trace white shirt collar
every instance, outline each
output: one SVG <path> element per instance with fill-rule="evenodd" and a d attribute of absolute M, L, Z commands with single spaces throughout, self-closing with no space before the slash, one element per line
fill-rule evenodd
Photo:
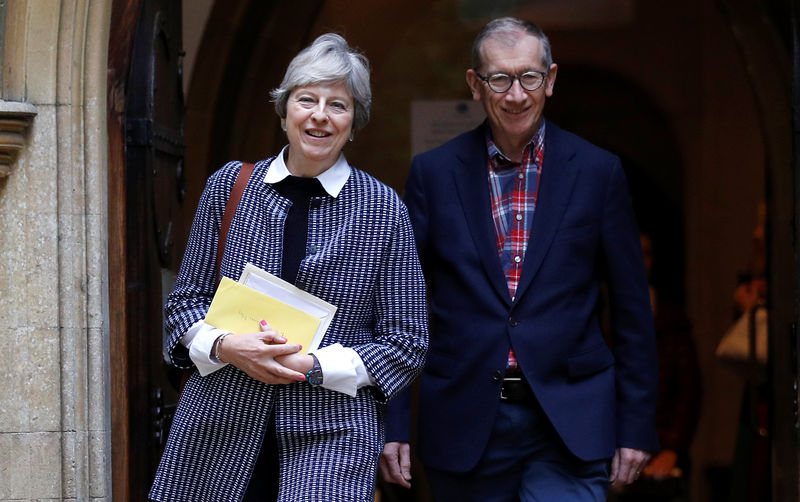
<path fill-rule="evenodd" d="M 341 152 L 336 162 L 329 168 L 321 173 L 316 177 L 320 182 L 326 192 L 336 199 L 349 178 L 351 169 L 343 154 Z M 264 183 L 274 184 L 282 180 L 291 175 L 284 161 L 284 154 L 289 146 L 287 145 L 281 151 L 271 164 L 264 179 Z"/>

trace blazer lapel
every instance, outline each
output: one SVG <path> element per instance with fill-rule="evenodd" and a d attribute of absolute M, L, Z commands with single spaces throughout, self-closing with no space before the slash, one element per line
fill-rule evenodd
<path fill-rule="evenodd" d="M 539 269 L 568 206 L 578 167 L 572 162 L 575 152 L 564 142 L 561 130 L 547 121 L 545 136 L 545 147 L 543 164 L 537 203 L 522 272 L 514 299 L 519 299 L 528 287 Z"/>
<path fill-rule="evenodd" d="M 498 294 L 509 306 L 511 301 L 496 245 L 496 236 L 491 212 L 490 191 L 486 169 L 487 155 L 484 139 L 484 131 L 483 126 L 473 130 L 472 142 L 455 156 L 461 164 L 452 171 L 460 200 L 473 242 L 476 247 L 488 279 Z"/>

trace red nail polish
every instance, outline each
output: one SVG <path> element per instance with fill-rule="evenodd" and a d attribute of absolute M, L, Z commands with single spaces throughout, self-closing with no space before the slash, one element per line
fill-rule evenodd
<path fill-rule="evenodd" d="M 261 326 L 266 326 L 267 324 L 265 320 L 261 320 L 260 322 Z"/>

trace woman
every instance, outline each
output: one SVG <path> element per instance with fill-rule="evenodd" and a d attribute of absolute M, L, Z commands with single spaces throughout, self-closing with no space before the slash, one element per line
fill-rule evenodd
<path fill-rule="evenodd" d="M 176 286 L 166 304 L 171 360 L 178 367 L 198 366 L 184 387 L 150 497 L 158 501 L 282 500 L 373 501 L 375 473 L 383 443 L 383 404 L 414 379 L 423 364 L 428 342 L 424 286 L 407 212 L 394 192 L 367 174 L 348 165 L 340 150 L 368 120 L 371 98 L 368 63 L 339 36 L 326 33 L 293 59 L 279 88 L 271 94 L 290 144 L 274 158 L 257 162 L 230 227 L 219 272 L 236 280 L 248 261 L 339 307 L 318 350 L 311 355 L 300 353 L 298 344 L 288 344 L 264 322 L 253 333 L 228 336 L 203 322 L 215 288 L 215 256 L 221 218 L 241 163 L 232 161 L 211 177 L 201 198 Z"/>

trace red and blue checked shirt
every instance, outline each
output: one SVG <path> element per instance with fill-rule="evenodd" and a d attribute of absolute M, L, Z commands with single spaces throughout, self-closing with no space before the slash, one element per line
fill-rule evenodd
<path fill-rule="evenodd" d="M 537 201 L 544 150 L 545 121 L 542 120 L 539 129 L 524 149 L 522 161 L 518 163 L 513 162 L 501 152 L 494 142 L 489 131 L 486 138 L 488 154 L 488 176 L 497 247 L 509 290 L 510 295 L 513 301 L 522 270 Z M 509 354 L 508 369 L 512 370 L 518 367 L 512 346 Z"/>

